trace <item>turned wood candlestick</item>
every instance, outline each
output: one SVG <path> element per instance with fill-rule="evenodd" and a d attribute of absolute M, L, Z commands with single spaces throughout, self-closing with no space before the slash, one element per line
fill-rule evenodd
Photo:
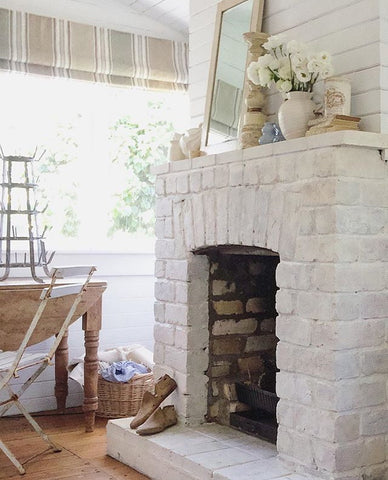
<path fill-rule="evenodd" d="M 246 148 L 258 145 L 258 141 L 261 135 L 261 130 L 267 119 L 264 113 L 265 96 L 262 91 L 262 87 L 254 84 L 246 77 L 244 90 L 245 98 L 243 109 L 242 122 L 242 127 L 240 133 L 240 144 L 242 148 Z M 268 38 L 268 34 L 260 32 L 248 32 L 243 35 L 244 39 L 248 44 L 247 65 L 256 60 L 266 52 L 262 46 Z"/>

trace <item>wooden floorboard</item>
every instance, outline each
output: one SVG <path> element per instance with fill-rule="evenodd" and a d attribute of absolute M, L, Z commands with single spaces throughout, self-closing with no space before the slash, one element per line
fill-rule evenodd
<path fill-rule="evenodd" d="M 22 417 L 0 418 L 0 437 L 22 463 L 26 462 L 25 466 L 27 473 L 21 476 L 5 455 L 0 450 L 0 479 L 51 480 L 148 480 L 145 476 L 106 455 L 106 433 L 105 429 L 107 420 L 97 417 L 95 432 L 85 434 L 82 414 L 66 414 L 64 415 L 49 415 L 35 416 L 35 418 L 44 431 L 58 444 L 62 447 L 62 451 L 57 453 L 46 451 L 46 445 Z"/>

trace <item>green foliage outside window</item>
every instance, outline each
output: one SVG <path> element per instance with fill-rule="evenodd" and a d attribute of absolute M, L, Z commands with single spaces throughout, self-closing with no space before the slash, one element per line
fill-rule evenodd
<path fill-rule="evenodd" d="M 166 161 L 169 143 L 173 129 L 172 123 L 160 119 L 163 107 L 161 103 L 153 103 L 149 102 L 149 117 L 144 121 L 137 121 L 130 115 L 118 119 L 111 129 L 110 140 L 112 144 L 112 161 L 116 167 L 121 169 L 126 180 L 122 189 L 114 195 L 115 199 L 114 207 L 111 213 L 111 224 L 108 234 L 112 235 L 115 231 L 152 233 L 154 228 L 154 180 L 150 171 L 152 166 Z"/>

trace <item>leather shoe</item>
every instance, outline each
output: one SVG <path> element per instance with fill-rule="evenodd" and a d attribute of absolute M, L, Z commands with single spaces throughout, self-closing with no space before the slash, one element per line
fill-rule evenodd
<path fill-rule="evenodd" d="M 152 414 L 136 431 L 137 434 L 142 435 L 148 435 L 157 433 L 161 432 L 170 426 L 177 424 L 177 418 L 174 406 L 170 405 L 162 408 L 157 408 Z"/>
<path fill-rule="evenodd" d="M 145 392 L 142 401 L 141 406 L 138 412 L 131 422 L 130 424 L 130 428 L 135 429 L 144 423 L 150 416 L 169 395 L 176 389 L 177 385 L 174 379 L 172 379 L 169 375 L 165 374 L 156 382 L 155 387 L 155 395 L 148 391 Z"/>

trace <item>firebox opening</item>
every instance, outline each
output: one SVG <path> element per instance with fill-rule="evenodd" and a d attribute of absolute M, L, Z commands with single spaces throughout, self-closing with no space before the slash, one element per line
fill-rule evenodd
<path fill-rule="evenodd" d="M 229 425 L 272 442 L 276 442 L 277 429 L 276 414 L 277 399 L 275 389 L 277 367 L 276 362 L 276 347 L 278 339 L 275 334 L 275 325 L 277 313 L 275 307 L 276 284 L 275 273 L 280 257 L 270 250 L 249 247 L 233 246 L 222 246 L 199 252 L 208 256 L 209 265 L 209 366 L 206 373 L 209 379 L 207 419 L 225 425 Z"/>

